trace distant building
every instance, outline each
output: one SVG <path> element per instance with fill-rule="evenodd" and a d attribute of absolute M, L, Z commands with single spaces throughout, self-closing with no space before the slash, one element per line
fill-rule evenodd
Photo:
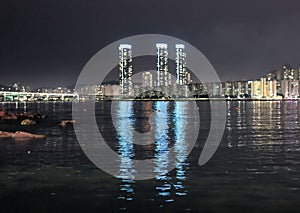
<path fill-rule="evenodd" d="M 103 95 L 108 97 L 112 97 L 119 96 L 120 94 L 120 86 L 118 85 L 104 85 L 103 90 Z"/>
<path fill-rule="evenodd" d="M 190 71 L 186 70 L 186 75 L 185 73 L 186 78 L 186 82 L 187 84 L 191 84 L 192 82 L 191 74 Z"/>
<path fill-rule="evenodd" d="M 266 82 L 267 92 L 266 96 L 269 98 L 276 98 L 277 96 L 277 81 L 275 80 L 271 80 L 273 81 L 268 81 Z"/>
<path fill-rule="evenodd" d="M 56 93 L 70 93 L 71 91 L 71 90 L 65 87 L 58 87 L 52 90 L 54 91 L 51 92 Z"/>
<path fill-rule="evenodd" d="M 260 79 L 261 83 L 260 89 L 261 87 L 260 91 L 261 89 L 261 98 L 266 98 L 267 96 L 267 89 L 266 78 L 262 78 Z"/>
<path fill-rule="evenodd" d="M 257 80 L 249 82 L 251 83 L 251 97 L 254 98 L 260 98 L 262 97 L 261 86 L 261 82 L 260 80 Z"/>
<path fill-rule="evenodd" d="M 253 81 L 248 81 L 248 83 L 249 93 L 252 98 L 277 98 L 277 81 L 275 80 L 267 80 L 267 78 L 261 78 L 261 79 Z"/>
<path fill-rule="evenodd" d="M 266 76 L 267 81 L 276 80 L 276 73 L 278 72 L 274 71 L 273 72 L 267 73 Z"/>
<path fill-rule="evenodd" d="M 241 98 L 249 95 L 248 92 L 248 82 L 246 81 L 238 81 L 237 84 L 237 97 Z"/>
<path fill-rule="evenodd" d="M 232 96 L 237 98 L 238 96 L 239 98 L 239 93 L 240 93 L 238 85 L 240 83 L 238 81 L 234 81 L 230 83 L 232 83 Z"/>
<path fill-rule="evenodd" d="M 153 77 L 151 72 L 143 72 L 142 75 L 142 87 L 147 88 L 145 87 L 152 88 L 153 86 Z"/>
<path fill-rule="evenodd" d="M 225 92 L 225 96 L 231 97 L 232 95 L 233 97 L 233 83 L 229 81 L 227 81 L 226 83 L 225 81 L 225 86 L 224 90 Z"/>
<path fill-rule="evenodd" d="M 168 82 L 167 85 L 169 86 L 173 84 L 172 77 L 173 77 L 171 73 L 170 72 L 166 75 L 168 75 L 168 79 L 167 77 Z"/>
<path fill-rule="evenodd" d="M 298 80 L 296 79 L 297 75 L 294 69 L 291 68 L 291 66 L 286 64 L 286 65 L 283 66 L 283 80 Z"/>
<path fill-rule="evenodd" d="M 207 85 L 208 89 L 207 87 L 207 92 L 209 97 L 217 97 L 222 96 L 222 83 L 218 82 L 214 82 L 212 83 L 208 83 Z"/>
<path fill-rule="evenodd" d="M 284 98 L 298 98 L 299 96 L 299 81 L 297 80 L 282 80 L 281 83 L 281 91 Z"/>
<path fill-rule="evenodd" d="M 29 92 L 31 91 L 31 87 L 26 85 L 24 85 L 20 83 L 14 83 L 10 86 L 9 87 L 11 91 L 22 92 Z"/>
<path fill-rule="evenodd" d="M 128 96 L 132 95 L 133 90 L 132 79 L 132 46 L 127 44 L 121 44 L 119 47 L 119 72 L 120 90 L 120 94 L 123 96 Z"/>

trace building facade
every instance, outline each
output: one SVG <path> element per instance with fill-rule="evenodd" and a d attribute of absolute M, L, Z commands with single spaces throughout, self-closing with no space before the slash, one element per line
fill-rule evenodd
<path fill-rule="evenodd" d="M 152 88 L 153 86 L 153 77 L 151 72 L 143 72 L 142 75 L 142 87 L 147 88 Z"/>
<path fill-rule="evenodd" d="M 131 96 L 133 92 L 132 77 L 132 46 L 127 44 L 121 44 L 119 47 L 119 73 L 120 91 L 120 95 L 123 96 Z"/>
<path fill-rule="evenodd" d="M 176 44 L 175 47 L 176 51 L 176 55 L 175 59 L 176 63 L 176 83 L 179 85 L 183 85 L 187 84 L 187 78 L 186 61 L 186 57 L 185 46 L 182 44 Z"/>
<path fill-rule="evenodd" d="M 163 43 L 158 43 L 156 44 L 157 54 L 157 81 L 156 86 L 159 87 L 167 87 L 169 82 L 168 67 L 168 48 L 167 44 Z"/>

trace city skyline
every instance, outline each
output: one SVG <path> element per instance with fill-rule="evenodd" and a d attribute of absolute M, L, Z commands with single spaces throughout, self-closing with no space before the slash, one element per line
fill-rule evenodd
<path fill-rule="evenodd" d="M 263 97 L 269 90 L 268 94 L 274 94 L 275 88 L 278 92 L 281 85 L 285 90 L 287 92 L 279 92 L 281 95 L 281 93 L 294 94 L 291 96 L 296 97 L 299 93 L 298 88 L 300 84 L 300 68 L 292 68 L 290 65 L 286 64 L 282 66 L 281 70 L 278 70 L 266 73 L 266 74 L 255 79 L 246 79 L 234 81 L 211 82 L 211 83 L 205 82 L 201 82 L 192 83 L 191 81 L 189 85 L 203 85 L 207 87 L 206 90 L 209 90 L 212 85 L 216 87 L 212 93 L 214 95 L 221 95 L 219 94 L 238 96 L 246 94 L 246 88 L 245 83 L 250 83 L 251 85 L 252 91 L 257 90 L 262 85 L 268 85 L 269 89 L 265 89 L 261 93 Z M 75 89 L 71 87 L 64 87 L 60 86 L 55 88 L 49 88 L 45 87 L 34 89 L 32 89 L 29 85 L 25 85 L 20 83 L 14 83 L 9 86 L 2 85 L 0 88 L 0 91 L 9 91 L 30 92 L 53 93 L 71 93 Z M 131 82 L 131 86 L 134 90 L 136 86 L 140 85 L 143 87 L 155 88 L 156 84 L 155 83 L 154 77 L 158 72 L 153 70 L 151 71 L 143 71 L 139 73 L 140 79 L 135 78 L 135 82 Z M 120 85 L 118 81 L 104 81 L 101 85 L 112 85 L 110 86 Z M 248 95 L 254 97 L 253 92 L 249 92 Z M 223 92 L 221 92 L 221 87 L 223 84 Z M 174 78 L 174 84 L 177 79 Z M 287 97 L 290 95 L 282 95 Z M 267 95 L 270 96 L 275 96 L 273 95 Z M 114 87 L 114 92 L 116 89 Z M 98 86 L 100 86 L 99 82 Z"/>

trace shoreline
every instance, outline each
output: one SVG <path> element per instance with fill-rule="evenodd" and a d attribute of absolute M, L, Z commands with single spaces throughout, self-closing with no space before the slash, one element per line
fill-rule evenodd
<path fill-rule="evenodd" d="M 65 103 L 80 102 L 93 101 L 97 102 L 106 101 L 299 101 L 300 99 L 300 98 L 283 99 L 273 98 L 180 98 L 160 99 L 142 99 L 128 98 L 124 99 L 114 98 L 106 98 L 108 99 L 88 100 L 83 100 L 63 101 L 1 101 L 0 104 L 9 104 L 28 103 Z"/>

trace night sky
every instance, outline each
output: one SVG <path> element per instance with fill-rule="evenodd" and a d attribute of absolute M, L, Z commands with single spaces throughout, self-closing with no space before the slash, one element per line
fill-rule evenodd
<path fill-rule="evenodd" d="M 230 0 L 208 1 L 196 0 L 192 1 L 164 0 L 105 1 L 73 0 L 28 0 L 24 1 L 8 0 L 2 0 L 0 8 L 0 43 L 0 69 L 1 73 L 0 84 L 8 84 L 14 82 L 19 82 L 36 87 L 43 87 L 68 86 L 74 84 L 83 67 L 94 54 L 110 43 L 128 36 L 139 34 L 151 33 L 164 34 L 177 37 L 190 43 L 199 49 L 211 61 L 222 81 L 259 78 L 267 72 L 280 68 L 283 64 L 288 63 L 294 67 L 300 67 L 300 1 L 294 0 L 246 0 Z"/>

